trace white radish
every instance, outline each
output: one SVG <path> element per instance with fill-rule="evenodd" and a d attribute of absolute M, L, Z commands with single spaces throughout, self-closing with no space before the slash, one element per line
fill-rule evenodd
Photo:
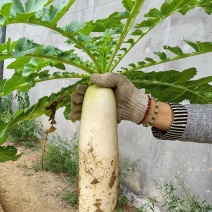
<path fill-rule="evenodd" d="M 113 212 L 115 209 L 118 194 L 119 174 L 118 151 L 117 121 L 116 104 L 113 91 L 109 88 L 100 88 L 92 84 L 87 90 L 84 99 L 81 118 L 79 141 L 79 183 L 78 187 L 79 191 L 79 212 Z"/>

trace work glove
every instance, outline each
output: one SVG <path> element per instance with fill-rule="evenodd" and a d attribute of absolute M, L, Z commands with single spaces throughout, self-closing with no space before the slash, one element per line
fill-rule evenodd
<path fill-rule="evenodd" d="M 150 99 L 143 91 L 136 88 L 125 76 L 115 73 L 111 73 L 99 74 L 95 74 L 91 75 L 91 82 L 95 84 L 99 87 L 108 88 L 112 88 L 114 92 L 116 101 L 117 111 L 117 120 L 119 124 L 123 120 L 128 120 L 133 122 L 137 124 L 141 123 L 144 117 L 148 107 Z M 80 120 L 81 116 L 82 106 L 84 95 L 88 87 L 89 86 L 83 85 L 78 85 L 76 91 L 71 95 L 72 105 L 72 110 L 70 116 L 70 120 Z"/>

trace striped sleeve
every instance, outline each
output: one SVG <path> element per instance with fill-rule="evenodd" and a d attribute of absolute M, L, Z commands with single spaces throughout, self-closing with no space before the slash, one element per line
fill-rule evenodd
<path fill-rule="evenodd" d="M 152 127 L 152 132 L 154 137 L 158 139 L 169 140 L 177 140 L 181 138 L 185 130 L 187 124 L 188 114 L 187 110 L 183 105 L 179 104 L 172 103 L 168 103 L 172 109 L 174 113 L 174 119 L 171 127 L 169 131 L 164 131 L 154 127 Z"/>

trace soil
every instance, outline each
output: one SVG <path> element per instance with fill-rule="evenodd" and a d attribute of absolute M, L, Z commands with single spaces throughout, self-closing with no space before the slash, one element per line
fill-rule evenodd
<path fill-rule="evenodd" d="M 35 164 L 40 160 L 41 156 L 41 150 L 35 149 L 27 149 L 22 146 L 16 146 L 18 153 L 23 153 L 21 157 L 16 161 L 9 161 L 4 163 L 0 163 L 0 212 L 74 212 L 78 211 L 68 204 L 63 198 L 66 191 L 72 191 L 76 189 L 71 186 L 67 181 L 66 177 L 62 174 L 57 174 L 40 170 L 36 171 Z M 122 207 L 122 211 L 129 212 L 134 212 L 135 210 L 127 204 Z M 3 211 L 1 208 L 2 205 Z"/>
<path fill-rule="evenodd" d="M 65 177 L 61 174 L 55 174 L 50 172 L 40 171 L 36 171 L 34 167 L 36 162 L 38 161 L 41 156 L 41 151 L 37 151 L 30 149 L 26 149 L 23 147 L 17 147 L 19 152 L 23 152 L 23 154 L 18 160 L 14 162 L 10 161 L 4 163 L 0 163 L 0 199 L 4 212 L 64 212 L 77 211 L 66 202 L 63 197 L 65 190 L 70 190 L 72 189 L 66 181 Z M 1 205 L 0 207 L 0 212 L 1 212 Z"/>

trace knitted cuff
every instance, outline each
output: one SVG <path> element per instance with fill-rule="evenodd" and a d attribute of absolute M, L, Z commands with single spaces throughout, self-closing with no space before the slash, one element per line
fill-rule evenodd
<path fill-rule="evenodd" d="M 123 109 L 123 119 L 125 120 L 129 120 L 137 124 L 142 120 L 145 114 L 146 108 L 147 110 L 149 98 L 148 95 L 144 94 L 143 91 L 137 90 L 132 96 L 131 100 L 128 102 L 125 109 Z"/>
<path fill-rule="evenodd" d="M 174 113 L 174 119 L 171 128 L 170 127 L 169 131 L 164 131 L 154 127 L 152 127 L 152 132 L 154 137 L 158 139 L 169 140 L 177 140 L 181 138 L 185 129 L 186 128 L 188 115 L 187 110 L 183 105 L 179 104 L 169 103 L 167 102 L 170 106 L 172 109 Z"/>

